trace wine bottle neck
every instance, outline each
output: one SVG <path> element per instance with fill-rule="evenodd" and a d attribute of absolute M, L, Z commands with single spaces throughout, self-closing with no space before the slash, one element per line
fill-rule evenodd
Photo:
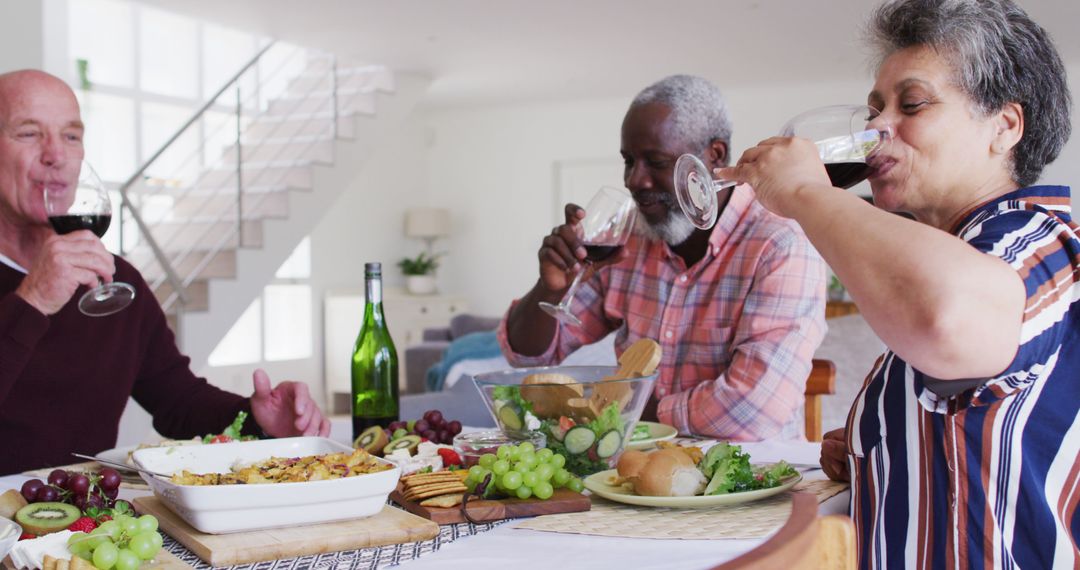
<path fill-rule="evenodd" d="M 382 287 L 381 278 L 377 277 L 370 277 L 366 279 L 366 302 L 369 304 L 382 304 Z"/>

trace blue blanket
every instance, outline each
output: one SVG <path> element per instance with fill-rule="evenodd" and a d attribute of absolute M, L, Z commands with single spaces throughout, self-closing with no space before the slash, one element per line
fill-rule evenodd
<path fill-rule="evenodd" d="M 439 391 L 443 389 L 447 374 L 457 362 L 468 359 L 484 359 L 496 357 L 501 354 L 495 331 L 486 331 L 466 334 L 451 342 L 445 351 L 441 361 L 433 365 L 426 373 L 426 385 L 429 392 Z"/>

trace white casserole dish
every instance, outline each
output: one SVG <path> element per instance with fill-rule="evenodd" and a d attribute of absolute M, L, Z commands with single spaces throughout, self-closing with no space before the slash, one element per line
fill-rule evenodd
<path fill-rule="evenodd" d="M 294 526 L 366 517 L 380 512 L 400 477 L 400 468 L 380 458 L 375 458 L 393 468 L 382 472 L 324 481 L 246 485 L 191 486 L 174 484 L 167 479 L 141 474 L 157 497 L 193 527 L 202 532 L 215 534 Z M 290 438 L 206 445 L 139 449 L 132 454 L 133 462 L 144 469 L 169 474 L 186 469 L 194 473 L 228 473 L 233 465 L 251 463 L 275 457 L 294 457 L 352 451 L 352 447 L 325 438 L 313 437 Z"/>

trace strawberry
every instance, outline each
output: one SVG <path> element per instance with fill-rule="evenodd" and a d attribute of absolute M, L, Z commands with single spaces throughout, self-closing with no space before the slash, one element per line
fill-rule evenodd
<path fill-rule="evenodd" d="M 93 518 L 86 516 L 82 516 L 66 528 L 74 532 L 82 532 L 89 533 L 94 530 L 97 526 Z"/>
<path fill-rule="evenodd" d="M 452 449 L 446 448 L 441 448 L 437 450 L 438 455 L 442 458 L 444 465 L 448 467 L 454 465 L 461 465 L 462 461 L 458 453 Z"/>
<path fill-rule="evenodd" d="M 18 540 L 26 540 L 30 539 L 30 540 L 38 538 L 38 536 L 31 533 L 23 532 L 20 536 Z"/>

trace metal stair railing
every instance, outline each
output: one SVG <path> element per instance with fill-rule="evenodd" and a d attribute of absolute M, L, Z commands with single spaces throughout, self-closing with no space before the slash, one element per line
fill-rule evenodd
<path fill-rule="evenodd" d="M 254 113 L 256 119 L 269 112 L 270 98 L 266 97 L 267 109 L 262 111 L 263 89 L 289 66 L 296 55 L 310 51 L 298 47 L 265 77 L 260 77 L 258 65 L 275 44 L 271 43 L 262 49 L 227 82 L 121 186 L 121 255 L 125 253 L 123 213 L 128 211 L 138 231 L 137 235 L 151 251 L 153 259 L 161 267 L 162 275 L 151 281 L 150 286 L 156 292 L 166 281 L 173 289 L 162 302 L 163 309 L 168 312 L 177 302 L 181 311 L 189 302 L 187 288 L 235 236 L 238 248 L 243 242 L 244 209 L 256 209 L 270 193 L 256 194 L 252 200 L 244 200 L 245 185 L 263 183 L 270 168 L 250 173 L 250 180 L 245 179 L 244 155 L 254 156 L 258 150 L 275 141 L 279 148 L 265 161 L 271 166 L 289 149 L 295 151 L 299 143 L 307 138 L 307 144 L 294 154 L 310 164 L 308 153 L 322 140 L 336 141 L 342 93 L 337 80 L 338 72 L 336 58 L 329 56 L 330 122 L 327 135 L 319 132 L 305 134 L 310 125 L 319 121 L 322 110 L 308 111 L 308 118 L 299 124 L 291 135 L 275 138 L 275 134 L 290 121 L 296 123 L 297 111 L 326 88 L 320 87 L 321 77 L 315 75 L 310 87 L 293 100 L 290 108 L 273 112 L 278 121 L 269 132 L 258 137 L 246 136 L 242 118 Z M 173 234 L 163 241 L 154 237 L 139 205 L 131 196 L 134 186 L 142 180 L 148 184 L 146 172 L 212 110 L 219 111 L 227 107 L 219 101 L 231 88 L 236 88 L 235 117 L 235 189 L 236 201 L 235 224 L 215 240 L 210 235 L 232 213 L 227 209 L 198 221 L 209 225 L 203 233 L 194 237 L 184 231 L 196 222 L 194 216 L 173 226 Z M 224 151 L 210 166 L 202 165 L 197 174 L 180 194 L 172 196 L 174 206 L 189 197 L 206 179 L 226 166 L 228 153 Z M 191 165 L 192 160 L 204 161 L 208 141 L 228 123 L 224 122 L 207 135 L 204 122 L 203 135 L 193 151 L 179 162 L 174 172 L 182 172 Z M 177 266 L 196 254 L 198 247 L 210 245 L 185 276 L 178 275 Z M 241 82 L 251 71 L 256 74 L 254 93 L 248 93 L 246 101 L 242 96 Z M 166 251 L 182 233 L 190 242 L 179 248 L 179 253 L 171 257 Z M 197 211 L 204 209 L 222 193 L 206 192 L 203 201 L 194 205 Z M 290 172 L 282 168 L 277 178 L 269 183 L 270 187 L 283 181 Z M 358 89 L 352 97 L 365 93 L 369 89 Z M 219 187 L 227 188 L 230 182 L 227 178 Z M 210 236 L 210 243 L 202 243 Z M 255 112 L 244 113 L 247 108 Z"/>

